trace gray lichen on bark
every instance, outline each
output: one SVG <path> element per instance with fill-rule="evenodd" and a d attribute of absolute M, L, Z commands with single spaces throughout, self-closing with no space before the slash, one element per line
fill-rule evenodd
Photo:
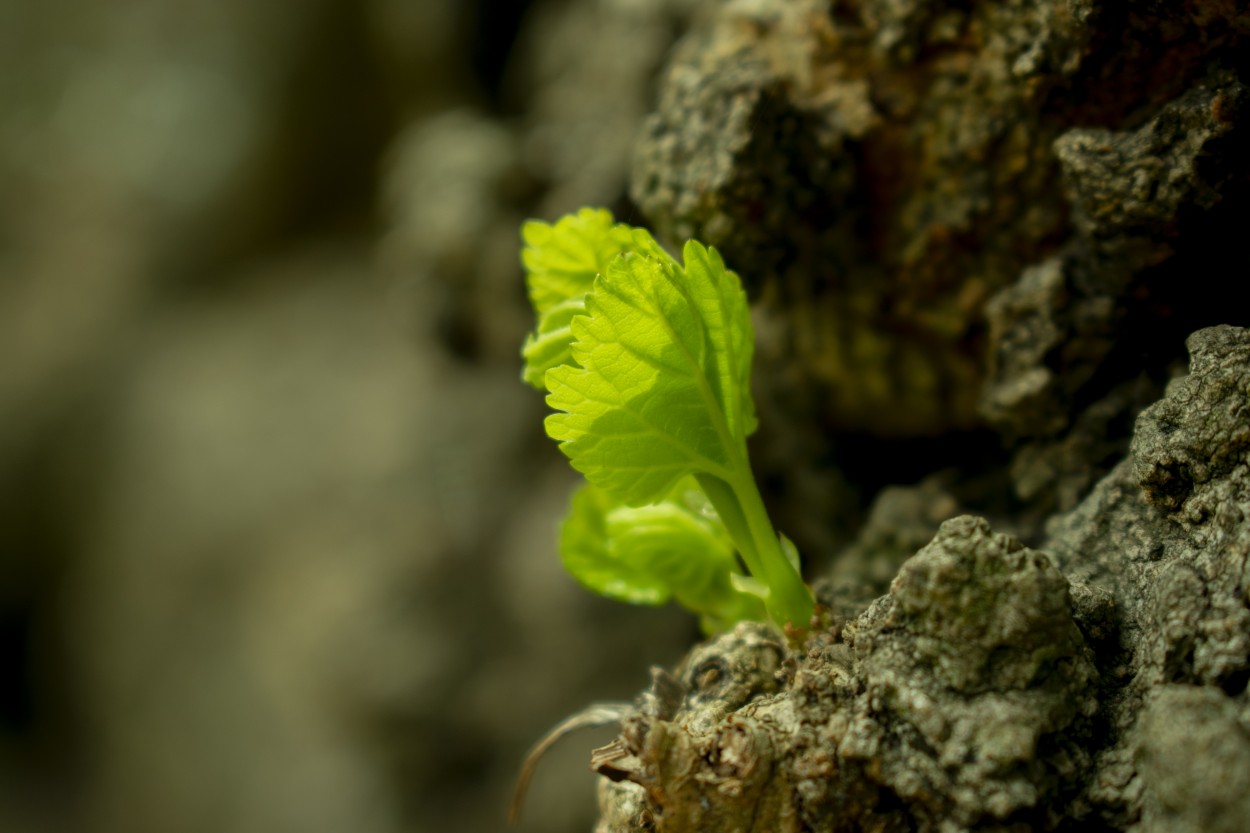
<path fill-rule="evenodd" d="M 1097 705 L 1090 686 L 1097 676 L 1092 656 L 1074 620 L 1067 582 L 1046 556 L 992 530 L 984 520 L 963 515 L 945 523 L 932 541 L 904 565 L 888 593 L 838 630 L 812 639 L 803 655 L 788 656 L 783 643 L 762 626 L 748 624 L 693 651 L 682 674 L 685 701 L 669 719 L 641 712 L 627 722 L 621 740 L 632 766 L 609 773 L 643 788 L 656 830 L 742 830 L 942 829 L 1056 817 L 1077 773 L 1089 764 L 1080 744 Z M 624 788 L 609 794 L 636 804 L 638 792 Z M 608 817 L 637 817 L 636 810 L 607 809 Z"/>
<path fill-rule="evenodd" d="M 1250 739 L 1243 713 L 1216 689 L 1171 685 L 1157 688 L 1147 700 L 1140 724 L 1136 761 L 1144 787 L 1143 828 L 1161 831 L 1205 831 L 1209 833 L 1236 833 L 1245 829 L 1246 820 L 1250 818 Z"/>
<path fill-rule="evenodd" d="M 1230 157 L 1237 152 L 1227 139 L 1244 127 L 1246 87 L 1224 76 L 1211 85 L 1199 86 L 1164 106 L 1156 116 L 1136 130 L 1118 132 L 1100 128 L 1072 128 L 1056 138 L 1053 149 L 1063 172 L 1064 192 L 1072 208 L 1073 237 L 1062 253 L 1023 270 L 1018 281 L 995 295 L 987 306 L 991 346 L 996 359 L 983 393 L 982 413 L 998 425 L 1026 436 L 1047 436 L 1067 428 L 1075 398 L 1114 346 L 1118 331 L 1125 324 L 1127 294 L 1142 271 L 1167 261 L 1191 229 L 1186 228 L 1219 204 L 1237 165 Z"/>
<path fill-rule="evenodd" d="M 1194 334 L 1192 370 L 1139 418 L 1131 453 L 1073 511 L 1052 520 L 1045 543 L 1036 551 L 967 514 L 945 522 L 931 541 L 903 563 L 886 594 L 793 653 L 766 626 L 745 624 L 694 649 L 673 677 L 663 673 L 626 723 L 603 772 L 618 783 L 603 787 L 601 831 L 850 831 L 1052 830 L 1077 825 L 1183 831 L 1242 829 L 1250 770 L 1250 617 L 1245 594 L 1250 536 L 1242 514 L 1249 505 L 1250 331 L 1221 326 Z M 1168 762 L 1203 758 L 1196 768 Z"/>

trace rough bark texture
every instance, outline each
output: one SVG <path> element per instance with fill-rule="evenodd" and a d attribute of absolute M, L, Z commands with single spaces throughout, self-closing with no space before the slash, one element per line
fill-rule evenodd
<path fill-rule="evenodd" d="M 883 492 L 817 589 L 837 621 L 794 652 L 765 629 L 749 625 L 696 648 L 671 677 L 659 671 L 617 741 L 597 752 L 602 831 L 1244 830 L 1250 777 L 1250 574 L 1250 331 L 1229 285 L 1248 265 L 1238 236 L 1248 202 L 1246 12 L 1232 3 L 1124 4 L 1105 2 L 752 2 L 714 3 L 675 50 L 635 155 L 632 196 L 664 235 L 697 237 L 722 248 L 758 300 L 764 415 L 786 420 L 814 470 L 835 466 L 847 437 L 950 437 L 953 468 Z M 793 489 L 782 509 L 841 529 L 847 513 Z M 967 428 L 994 434 L 1002 453 L 975 458 L 957 439 Z M 885 483 L 901 468 L 887 453 L 875 465 Z"/>
<path fill-rule="evenodd" d="M 1172 353 L 1188 331 L 1221 320 L 1210 296 L 1177 297 L 1176 280 L 1213 281 L 1181 263 L 1214 263 L 1244 199 L 1245 163 L 1231 149 L 1245 129 L 1245 89 L 1237 73 L 1249 17 L 1227 4 L 1000 3 L 792 2 L 717 3 L 678 47 L 662 82 L 658 110 L 646 121 L 635 158 L 632 196 L 661 232 L 676 240 L 693 235 L 723 249 L 761 299 L 761 357 L 771 396 L 787 403 L 791 420 L 880 436 L 931 436 L 988 422 L 1013 436 L 1033 439 L 1016 468 L 1022 487 L 1067 509 L 1117 455 L 1085 455 L 1067 435 L 1083 419 L 1099 429 L 1108 416 L 1084 413 L 1105 396 L 1143 406 L 1141 390 L 1115 390 L 1136 378 L 1125 358 L 1160 347 L 1159 327 L 1168 329 Z"/>
<path fill-rule="evenodd" d="M 931 541 L 903 563 L 887 592 L 850 620 L 814 635 L 795 653 L 763 625 L 746 625 L 694 649 L 672 678 L 660 671 L 615 743 L 597 753 L 595 767 L 618 783 L 601 791 L 602 831 L 896 831 L 1134 829 L 1190 831 L 1244 829 L 1250 780 L 1250 610 L 1247 605 L 1250 487 L 1250 330 L 1224 326 L 1200 331 L 1191 338 L 1192 370 L 1138 417 L 1131 453 L 1071 512 L 1054 517 L 1041 548 L 1032 550 L 974 515 L 944 521 Z"/>

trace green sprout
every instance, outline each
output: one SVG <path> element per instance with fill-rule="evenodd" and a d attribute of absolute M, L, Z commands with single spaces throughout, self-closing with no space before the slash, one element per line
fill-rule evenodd
<path fill-rule="evenodd" d="M 611 598 L 638 604 L 660 604 L 671 598 L 699 614 L 705 631 L 721 630 L 740 620 L 771 618 L 775 624 L 807 628 L 814 607 L 812 594 L 801 578 L 794 545 L 774 531 L 749 464 L 746 441 L 757 425 L 749 384 L 754 342 L 745 292 L 737 275 L 727 269 L 717 251 L 692 240 L 685 245 L 680 264 L 644 230 L 616 223 L 605 209 L 584 209 L 553 224 L 530 221 L 523 226 L 523 262 L 538 326 L 523 345 L 524 380 L 548 393 L 546 431 L 588 483 L 575 496 L 561 532 L 561 557 L 568 571 L 588 588 Z M 739 555 L 750 576 L 740 571 Z"/>

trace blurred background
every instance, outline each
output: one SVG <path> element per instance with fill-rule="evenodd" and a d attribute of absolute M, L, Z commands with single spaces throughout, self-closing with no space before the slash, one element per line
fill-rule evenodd
<path fill-rule="evenodd" d="M 673 241 L 693 234 L 723 249 L 756 300 L 757 475 L 812 577 L 826 572 L 847 615 L 874 597 L 946 516 L 972 510 L 1032 544 L 1126 453 L 1135 415 L 1185 363 L 1184 336 L 1242 309 L 1228 299 L 1250 192 L 1245 153 L 1248 16 L 1228 3 L 1150 4 L 930 4 L 801 0 L 0 0 L 0 833 L 391 833 L 500 830 L 523 753 L 549 727 L 593 702 L 629 699 L 699 635 L 680 609 L 635 609 L 596 599 L 563 574 L 554 544 L 574 475 L 542 430 L 543 400 L 520 383 L 518 348 L 531 323 L 518 261 L 520 223 L 598 204 Z M 569 737 L 542 761 L 520 830 L 588 831 L 594 817 L 589 752 L 611 729 Z"/>
<path fill-rule="evenodd" d="M 632 609 L 595 599 L 562 574 L 553 543 L 573 475 L 541 432 L 542 398 L 519 383 L 517 349 L 530 322 L 517 259 L 519 222 L 600 204 L 638 222 L 624 195 L 633 136 L 653 101 L 654 77 L 694 3 L 689 0 L 51 0 L 0 0 L 0 787 L 0 831 L 130 833 L 499 830 L 523 751 L 549 726 L 593 701 L 629 698 L 646 683 L 648 665 L 673 662 L 695 635 L 693 619 L 679 611 Z M 611 732 L 569 739 L 547 758 L 533 785 L 521 830 L 588 830 L 594 815 L 588 750 Z"/>

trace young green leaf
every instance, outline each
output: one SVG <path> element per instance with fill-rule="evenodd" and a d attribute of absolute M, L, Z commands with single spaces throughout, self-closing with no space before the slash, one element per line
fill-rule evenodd
<path fill-rule="evenodd" d="M 596 276 L 606 270 L 609 263 L 626 251 L 643 252 L 656 257 L 668 257 L 647 231 L 615 223 L 607 210 L 584 208 L 576 214 L 565 216 L 553 225 L 531 220 L 522 226 L 522 261 L 526 270 L 529 295 L 539 323 L 523 345 L 522 352 L 525 363 L 522 376 L 526 382 L 539 389 L 543 389 L 546 370 L 571 361 L 570 350 L 573 339 L 570 324 L 574 317 L 583 312 L 586 295 L 591 291 Z"/>
<path fill-rule="evenodd" d="M 621 250 L 612 235 L 613 221 L 611 214 L 605 210 L 585 208 L 576 214 L 563 217 L 554 226 L 537 220 L 524 223 L 521 232 L 525 244 L 521 257 L 527 273 L 529 295 L 536 312 L 542 317 L 550 308 L 571 298 L 582 297 L 590 291 L 594 278 Z"/>
<path fill-rule="evenodd" d="M 547 374 L 548 402 L 557 412 L 546 419 L 547 431 L 587 478 L 631 506 L 658 500 L 678 478 L 699 471 L 728 480 L 750 419 L 738 386 L 743 363 L 749 367 L 750 352 L 737 332 L 746 321 L 733 313 L 746 302 L 734 296 L 735 286 L 692 286 L 675 264 L 634 254 L 615 259 L 586 301 L 586 314 L 571 321 L 573 363 L 556 367 Z M 706 319 L 695 299 L 720 295 L 714 318 Z M 726 276 L 724 269 L 691 271 L 706 282 L 713 275 Z M 691 242 L 685 253 L 707 256 L 701 246 Z"/>
<path fill-rule="evenodd" d="M 745 439 L 757 424 L 748 385 L 753 342 L 746 298 L 737 276 L 726 269 L 718 253 L 691 240 L 683 250 L 684 267 L 669 257 L 628 251 L 614 259 L 595 280 L 583 314 L 570 320 L 571 360 L 547 370 L 548 403 L 557 411 L 546 419 L 547 431 L 586 479 L 622 503 L 636 507 L 663 500 L 678 480 L 693 475 L 719 514 L 753 576 L 767 587 L 766 605 L 774 620 L 805 626 L 812 611 L 812 596 L 791 564 L 769 520 L 749 466 Z"/>
<path fill-rule="evenodd" d="M 678 482 L 670 494 L 660 502 L 636 508 L 623 505 L 593 485 L 587 484 L 572 497 L 570 512 L 561 529 L 561 556 L 566 569 L 586 587 L 610 598 L 631 603 L 658 605 L 674 596 L 680 604 L 700 614 L 705 632 L 723 630 L 737 621 L 764 618 L 764 608 L 757 596 L 736 590 L 732 576 L 741 576 L 730 538 L 695 482 L 688 478 Z"/>

